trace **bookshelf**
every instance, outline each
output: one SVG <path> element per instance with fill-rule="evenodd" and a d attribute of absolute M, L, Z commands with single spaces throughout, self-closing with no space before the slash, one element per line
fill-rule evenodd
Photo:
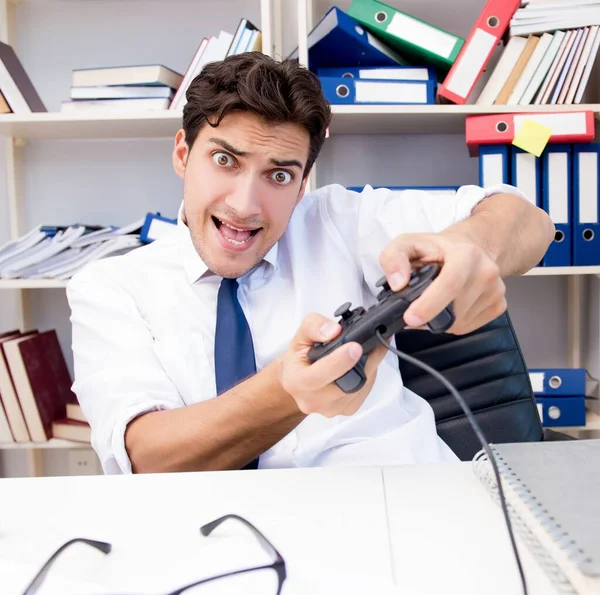
<path fill-rule="evenodd" d="M 66 280 L 41 279 L 0 279 L 0 289 L 55 289 L 66 288 L 68 281 Z M 600 266 L 591 266 L 587 267 L 537 267 L 527 272 L 524 276 L 568 276 L 591 275 L 600 278 Z"/>
<path fill-rule="evenodd" d="M 97 115 L 93 117 L 56 113 L 36 113 L 25 115 L 0 115 L 0 135 L 24 140 L 71 139 L 172 138 L 181 123 L 182 111 L 170 111 L 131 115 L 115 114 Z M 375 105 L 369 106 L 337 105 L 332 107 L 333 118 L 330 130 L 331 134 L 459 134 L 464 132 L 464 117 L 471 115 L 490 113 L 511 113 L 515 110 L 509 106 L 449 105 L 429 105 L 425 106 L 409 105 Z M 583 106 L 573 105 L 555 106 L 523 106 L 523 112 L 554 111 L 580 111 Z M 584 106 L 594 111 L 600 120 L 600 103 Z"/>
<path fill-rule="evenodd" d="M 1 218 L 7 221 L 8 235 L 4 240 L 16 237 L 28 230 L 32 217 L 29 160 L 35 160 L 35 175 L 51 152 L 38 151 L 37 147 L 66 147 L 71 143 L 82 148 L 81 163 L 85 162 L 87 150 L 103 142 L 109 147 L 121 142 L 138 142 L 140 146 L 157 141 L 169 151 L 171 141 L 181 122 L 181 112 L 171 111 L 133 114 L 73 115 L 52 111 L 25 115 L 0 115 L 0 137 L 5 186 L 0 192 Z M 71 53 L 89 51 L 89 60 L 97 60 L 99 55 L 82 41 L 84 36 L 70 31 L 70 27 L 90 25 L 83 4 L 108 21 L 110 12 L 117 9 L 112 3 L 90 0 L 73 0 L 67 9 L 60 0 L 33 0 L 21 3 L 15 0 L 0 0 L 0 40 L 13 44 L 19 54 L 27 57 L 27 65 L 38 62 L 37 74 L 49 70 L 48 77 L 68 78 L 71 67 L 65 57 Z M 294 3 L 277 0 L 237 0 L 233 2 L 175 0 L 178 19 L 173 17 L 168 25 L 180 28 L 188 40 L 200 37 L 209 31 L 190 33 L 185 11 L 219 7 L 218 15 L 211 15 L 211 34 L 220 26 L 232 29 L 240 15 L 238 11 L 253 6 L 260 19 L 264 51 L 270 55 L 285 56 L 297 46 L 302 64 L 307 64 L 307 35 L 312 27 L 334 3 L 322 0 L 298 0 Z M 370 106 L 333 106 L 331 136 L 412 135 L 432 137 L 463 134 L 465 116 L 488 113 L 510 113 L 516 110 L 512 106 L 450 105 L 405 106 L 374 105 Z M 556 280 L 554 287 L 566 287 L 567 355 L 566 365 L 600 368 L 597 343 L 590 350 L 584 330 L 589 308 L 599 309 L 597 301 L 590 302 L 590 284 L 600 282 L 600 267 L 538 267 L 527 272 L 528 283 Z M 16 322 L 23 328 L 29 328 L 34 318 L 46 320 L 37 310 L 43 309 L 47 293 L 37 291 L 44 289 L 65 289 L 67 281 L 0 279 L 0 305 L 10 296 L 16 296 Z M 41 20 L 60 4 L 63 16 L 52 23 L 63 23 L 59 33 L 77 45 L 62 48 L 56 61 L 42 58 L 41 44 L 17 22 L 21 10 L 27 10 L 27 19 L 39 8 Z M 464 35 L 468 29 L 464 23 L 481 9 L 486 0 L 460 0 L 447 15 L 440 15 L 436 0 L 390 0 L 390 4 L 401 6 L 421 18 L 433 20 Z M 583 105 L 549 106 L 520 106 L 519 111 L 529 112 L 591 109 L 600 122 L 600 91 L 592 104 Z M 53 445 L 0 445 L 0 449 L 30 452 L 40 449 L 68 450 L 72 448 L 83 448 L 81 444 L 51 441 Z M 70 337 L 64 302 L 50 308 L 51 313 L 58 312 L 65 320 L 60 320 L 64 344 L 68 344 Z M 115 63 L 119 50 L 126 54 L 126 43 L 115 41 L 115 48 L 105 48 Z M 147 10 L 142 17 L 158 31 L 160 17 Z M 47 94 L 56 106 L 56 87 L 45 81 Z M 168 3 L 139 1 L 137 10 Z M 69 193 L 65 204 L 71 205 L 86 199 Z M 310 182 L 316 186 L 322 164 L 321 158 Z M 174 42 L 157 39 L 154 44 L 168 46 Z M 600 322 L 590 332 L 600 338 Z M 347 9 L 349 0 L 341 0 L 340 8 Z M 64 19 L 64 14 L 73 14 L 73 22 Z M 109 204 L 116 209 L 120 206 L 116 200 Z M 466 147 L 459 159 L 467 159 Z M 530 303 L 510 306 L 528 308 Z M 166 165 L 152 162 L 150 168 Z M 594 412 L 594 429 L 599 422 Z M 35 49 L 29 51 L 27 46 L 36 44 Z M 48 201 L 57 196 L 49 192 Z M 108 160 L 110 148 L 103 154 Z M 87 33 L 94 36 L 93 26 Z M 79 178 L 85 184 L 90 180 Z"/>

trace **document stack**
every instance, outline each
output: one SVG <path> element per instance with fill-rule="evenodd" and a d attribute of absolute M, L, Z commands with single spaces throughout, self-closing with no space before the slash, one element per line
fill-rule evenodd
<path fill-rule="evenodd" d="M 546 427 L 586 426 L 586 370 L 581 368 L 563 369 L 556 369 L 530 368 L 528 371 L 542 425 Z"/>
<path fill-rule="evenodd" d="M 466 120 L 466 141 L 472 155 L 477 155 L 479 162 L 479 184 L 486 187 L 500 183 L 508 183 L 518 188 L 537 206 L 544 209 L 550 216 L 556 228 L 555 238 L 538 266 L 600 266 L 600 143 L 594 142 L 595 134 L 594 112 L 590 111 L 572 111 L 568 112 L 521 113 L 477 116 L 469 116 Z M 548 127 L 551 132 L 548 143 L 538 155 L 512 144 L 527 120 Z"/>
<path fill-rule="evenodd" d="M 64 227 L 39 225 L 23 236 L 7 243 L 0 248 L 0 278 L 9 279 L 53 279 L 66 280 L 87 264 L 95 260 L 125 253 L 143 245 L 139 235 L 145 218 L 123 227 L 111 226 L 107 227 L 89 226 L 77 224 Z"/>

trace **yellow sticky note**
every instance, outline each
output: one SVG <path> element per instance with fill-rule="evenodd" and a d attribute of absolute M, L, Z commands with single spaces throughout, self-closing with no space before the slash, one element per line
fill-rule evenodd
<path fill-rule="evenodd" d="M 514 138 L 512 144 L 538 157 L 540 157 L 552 134 L 552 130 L 548 127 L 538 123 L 530 119 L 524 119 L 522 124 Z"/>

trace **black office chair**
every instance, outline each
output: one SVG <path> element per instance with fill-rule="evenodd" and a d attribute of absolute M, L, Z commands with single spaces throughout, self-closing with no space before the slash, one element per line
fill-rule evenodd
<path fill-rule="evenodd" d="M 495 320 L 468 335 L 434 334 L 421 330 L 407 330 L 395 335 L 397 348 L 423 361 L 442 373 L 458 390 L 475 416 L 488 442 L 497 443 L 571 439 L 568 435 L 542 427 L 538 413 L 527 367 L 508 313 L 506 312 Z M 405 386 L 429 402 L 434 410 L 438 434 L 462 461 L 469 461 L 481 449 L 481 445 L 460 405 L 438 380 L 417 366 L 400 359 L 399 364 Z"/>

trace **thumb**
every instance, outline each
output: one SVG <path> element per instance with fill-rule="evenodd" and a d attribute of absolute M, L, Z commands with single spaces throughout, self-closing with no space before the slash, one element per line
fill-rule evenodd
<path fill-rule="evenodd" d="M 295 350 L 308 350 L 316 342 L 326 342 L 336 337 L 341 330 L 340 324 L 336 321 L 317 313 L 310 313 L 304 318 L 302 323 L 296 334 L 292 340 L 290 346 Z"/>
<path fill-rule="evenodd" d="M 440 255 L 440 249 L 436 242 L 426 236 L 419 234 L 402 234 L 389 243 L 381 253 L 379 260 L 390 287 L 394 292 L 401 289 L 409 282 L 412 268 L 411 263 L 415 261 L 432 262 L 438 260 Z"/>

